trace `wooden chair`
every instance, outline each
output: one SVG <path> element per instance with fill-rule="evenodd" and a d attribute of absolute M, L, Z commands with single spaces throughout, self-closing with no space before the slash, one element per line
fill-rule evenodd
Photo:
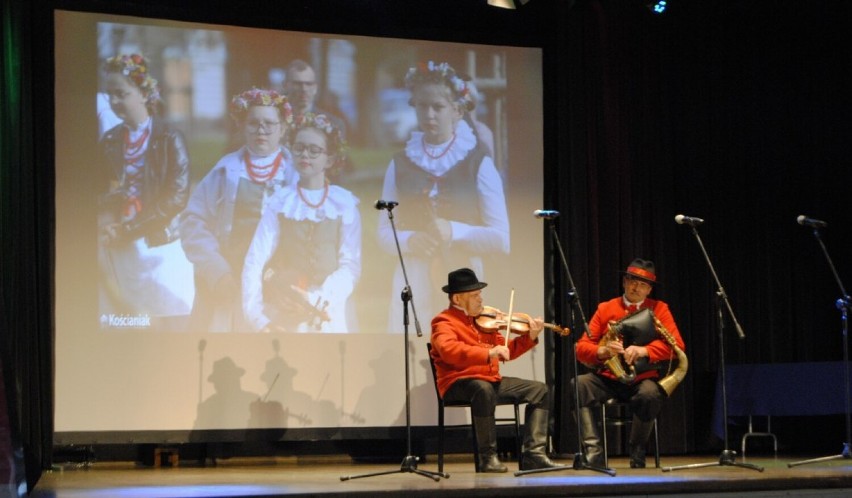
<path fill-rule="evenodd" d="M 632 423 L 632 413 L 630 409 L 629 403 L 623 402 L 613 398 L 601 404 L 602 438 L 602 443 L 604 459 L 604 466 L 608 468 L 607 428 L 610 427 L 629 428 Z M 660 469 L 659 437 L 658 439 L 657 419 L 653 423 L 653 427 L 652 431 L 654 443 L 655 466 Z M 613 416 L 608 416 L 609 409 L 613 411 L 617 414 Z M 626 437 L 629 438 L 629 429 L 626 433 Z"/>
<path fill-rule="evenodd" d="M 445 408 L 470 408 L 470 403 L 454 402 L 445 402 L 440 395 L 437 385 L 437 374 L 435 365 L 431 355 L 432 346 L 427 342 L 427 350 L 429 354 L 429 361 L 432 373 L 438 405 L 438 428 L 439 432 L 438 453 L 438 472 L 443 472 L 445 427 Z M 522 456 L 522 437 L 520 423 L 520 402 L 507 402 L 500 405 L 513 405 L 514 413 L 514 417 L 501 417 L 495 418 L 495 422 L 498 426 L 512 426 L 515 443 L 515 449 L 519 464 L 519 470 L 523 470 L 521 467 L 523 459 Z M 469 426 L 473 434 L 474 460 L 476 472 L 480 472 L 479 462 L 478 443 L 476 436 L 476 431 L 473 425 L 473 417 L 471 416 L 471 423 Z"/>

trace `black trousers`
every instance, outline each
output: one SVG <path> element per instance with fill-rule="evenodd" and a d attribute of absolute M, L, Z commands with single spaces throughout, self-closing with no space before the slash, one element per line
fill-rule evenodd
<path fill-rule="evenodd" d="M 472 417 L 487 417 L 494 416 L 496 407 L 500 403 L 504 403 L 517 401 L 528 404 L 529 409 L 549 409 L 548 387 L 542 382 L 510 377 L 504 377 L 499 381 L 494 383 L 478 379 L 468 378 L 459 379 L 452 384 L 444 396 L 445 401 L 470 402 Z"/>
<path fill-rule="evenodd" d="M 588 373 L 578 376 L 579 403 L 581 407 L 597 407 L 608 399 L 615 398 L 620 401 L 629 403 L 632 413 L 638 416 L 640 420 L 647 422 L 653 421 L 660 412 L 663 401 L 666 397 L 665 393 L 654 379 L 645 379 L 631 384 L 627 384 L 592 373 Z"/>

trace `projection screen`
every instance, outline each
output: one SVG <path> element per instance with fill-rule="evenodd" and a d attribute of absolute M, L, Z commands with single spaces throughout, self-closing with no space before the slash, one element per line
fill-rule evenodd
<path fill-rule="evenodd" d="M 441 289 L 449 272 L 468 260 L 488 287 L 483 292 L 486 304 L 507 310 L 514 289 L 514 309 L 536 316 L 543 314 L 543 227 L 531 213 L 542 206 L 542 56 L 539 48 L 284 31 L 56 10 L 55 15 L 55 108 L 56 242 L 55 307 L 56 341 L 55 442 L 62 443 L 140 441 L 140 434 L 168 433 L 176 440 L 208 440 L 218 430 L 282 429 L 283 439 L 406 425 L 406 368 L 409 364 L 412 426 L 429 426 L 437 423 L 435 394 L 426 354 L 431 318 L 448 304 Z M 349 191 L 358 200 L 360 268 L 347 302 L 347 327 L 334 330 L 319 327 L 263 334 L 248 327 L 219 332 L 193 328 L 190 314 L 196 295 L 195 269 L 178 243 L 153 262 L 171 286 L 169 295 L 150 296 L 142 289 L 117 288 L 104 272 L 134 279 L 149 269 L 110 258 L 105 264 L 99 237 L 99 215 L 107 183 L 99 142 L 103 133 L 119 124 L 105 96 L 104 60 L 115 55 L 139 53 L 147 58 L 164 104 L 160 119 L 185 136 L 188 150 L 190 197 L 221 158 L 239 149 L 243 139 L 227 111 L 232 96 L 255 87 L 285 92 L 288 63 L 299 58 L 315 68 L 318 105 L 344 124 L 348 145 L 347 162 L 332 183 Z M 385 177 L 392 160 L 419 128 L 404 81 L 408 68 L 430 61 L 446 62 L 475 84 L 479 97 L 472 117 L 480 123 L 478 139 L 486 142 L 503 191 L 491 189 L 489 202 L 506 203 L 508 239 L 499 249 L 452 243 L 429 261 L 402 254 L 413 283 L 409 306 L 402 297 L 400 263 L 390 228 L 396 221 L 431 216 L 403 202 L 389 210 L 374 207 L 386 192 Z M 543 380 L 544 345 L 501 368 L 505 374 Z M 166 315 L 146 311 L 146 302 L 165 301 L 171 311 Z M 103 297 L 120 293 L 128 308 L 111 308 Z M 482 196 L 472 189 L 466 197 Z M 470 252 L 474 259 L 457 258 Z"/>

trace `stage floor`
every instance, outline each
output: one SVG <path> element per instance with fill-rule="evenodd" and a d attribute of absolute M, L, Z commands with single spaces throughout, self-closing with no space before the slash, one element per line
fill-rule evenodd
<path fill-rule="evenodd" d="M 234 458 L 216 461 L 216 465 L 200 466 L 196 463 L 182 463 L 175 467 L 154 468 L 119 462 L 57 465 L 56 469 L 45 473 L 30 496 L 37 498 L 105 498 L 240 497 L 365 496 L 375 497 L 450 496 L 480 497 L 515 496 L 596 496 L 600 497 L 669 495 L 718 496 L 732 493 L 754 497 L 808 496 L 817 497 L 852 496 L 852 460 L 844 458 L 790 467 L 788 463 L 801 461 L 805 458 L 750 457 L 746 462 L 764 467 L 763 472 L 731 465 L 715 465 L 701 468 L 664 471 L 656 468 L 638 470 L 630 469 L 626 458 L 614 458 L 609 462 L 617 474 L 613 476 L 593 471 L 568 469 L 551 472 L 515 476 L 516 462 L 506 462 L 510 472 L 503 474 L 475 474 L 470 455 L 449 455 L 444 470 L 451 476 L 437 481 L 409 470 L 401 471 L 402 464 L 372 464 L 354 463 L 346 456 L 251 458 Z M 663 456 L 663 468 L 700 463 L 718 464 L 718 456 Z M 417 470 L 435 472 L 438 465 L 432 460 L 417 464 Z M 386 475 L 341 479 L 385 471 L 391 472 Z M 561 460 L 565 464 L 571 466 L 572 462 Z"/>

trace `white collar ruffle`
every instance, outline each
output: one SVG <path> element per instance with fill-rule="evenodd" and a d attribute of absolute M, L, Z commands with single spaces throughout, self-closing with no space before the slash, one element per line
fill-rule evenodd
<path fill-rule="evenodd" d="M 452 138 L 446 142 L 435 147 L 438 150 L 443 151 L 445 147 L 449 147 L 448 151 L 440 157 L 434 159 L 425 153 L 423 142 L 423 131 L 413 131 L 411 137 L 405 145 L 405 155 L 416 165 L 425 171 L 435 176 L 441 177 L 454 166 L 465 158 L 476 145 L 477 141 L 473 131 L 464 119 L 457 123 L 455 130 L 455 142 Z"/>
<path fill-rule="evenodd" d="M 329 219 L 342 218 L 344 223 L 352 223 L 360 200 L 349 191 L 337 185 L 329 185 L 328 196 L 320 206 L 315 208 L 308 205 L 301 199 L 297 185 L 290 185 L 281 190 L 276 199 L 275 212 L 282 213 L 288 218 L 299 221 L 308 220 L 314 222 L 319 222 Z M 302 189 L 301 194 L 309 203 L 316 204 L 321 202 L 325 189 L 313 190 Z"/>

